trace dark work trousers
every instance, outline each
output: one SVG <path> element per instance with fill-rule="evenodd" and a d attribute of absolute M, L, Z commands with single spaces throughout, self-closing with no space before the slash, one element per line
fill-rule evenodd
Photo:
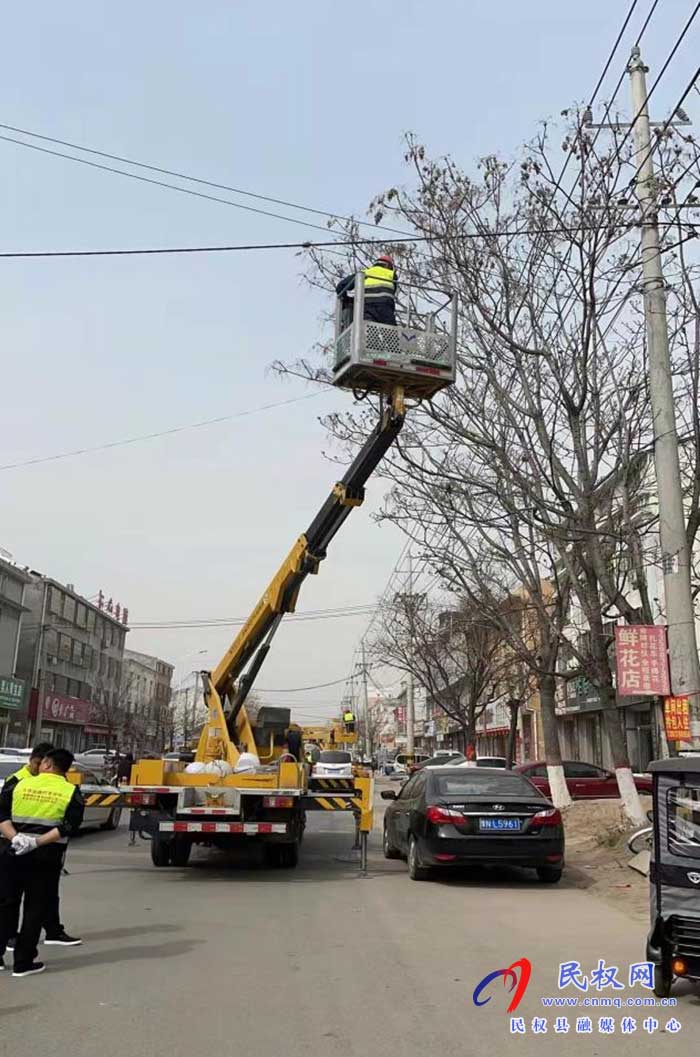
<path fill-rule="evenodd" d="M 394 298 L 390 297 L 370 298 L 365 297 L 364 308 L 364 318 L 369 321 L 396 326 L 395 303 Z"/>
<path fill-rule="evenodd" d="M 4 956 L 8 940 L 16 936 L 19 925 L 19 914 L 21 897 L 17 898 L 14 866 L 15 860 L 14 856 L 10 855 L 3 840 L 3 853 L 0 857 L 0 959 Z"/>
<path fill-rule="evenodd" d="M 65 931 L 60 919 L 60 906 L 59 889 L 61 874 L 65 860 L 65 851 L 61 860 L 61 867 L 55 874 L 55 888 L 51 893 L 51 897 L 47 900 L 46 913 L 43 923 L 43 927 L 47 939 L 56 939 Z M 19 903 L 16 908 L 14 927 L 3 943 L 0 937 L 0 958 L 2 957 L 9 939 L 15 940 L 19 929 Z"/>
<path fill-rule="evenodd" d="M 56 939 L 63 933 L 64 929 L 60 919 L 59 885 L 62 871 L 65 860 L 65 851 L 61 858 L 59 868 L 54 874 L 55 882 L 54 887 L 50 893 L 50 897 L 47 901 L 46 912 L 42 924 L 47 939 Z"/>
<path fill-rule="evenodd" d="M 7 862 L 7 870 L 3 869 L 3 880 L 0 896 L 0 945 L 4 946 L 16 926 L 21 902 L 24 901 L 21 927 L 17 935 L 14 958 L 15 971 L 21 971 L 30 967 L 37 957 L 39 937 L 49 908 L 56 900 L 63 856 L 55 853 L 58 849 L 48 848 L 9 858 Z"/>

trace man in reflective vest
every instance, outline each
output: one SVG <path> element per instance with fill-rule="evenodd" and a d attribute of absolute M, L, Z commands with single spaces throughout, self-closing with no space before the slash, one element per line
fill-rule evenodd
<path fill-rule="evenodd" d="M 345 728 L 346 733 L 354 733 L 355 729 L 355 718 L 354 713 L 350 710 L 345 710 L 343 717 Z"/>
<path fill-rule="evenodd" d="M 23 779 L 11 790 L 3 790 L 0 796 L 0 833 L 11 846 L 5 845 L 0 874 L 0 948 L 4 949 L 16 919 L 20 902 L 24 899 L 22 926 L 17 937 L 14 955 L 14 976 L 23 977 L 42 972 L 45 967 L 37 959 L 37 946 L 43 922 L 58 884 L 65 846 L 69 836 L 78 830 L 83 819 L 84 805 L 78 788 L 67 781 L 66 775 L 73 762 L 73 755 L 67 749 L 57 748 L 50 751 L 41 762 L 39 775 Z"/>
<path fill-rule="evenodd" d="M 397 276 L 393 259 L 387 255 L 381 255 L 374 262 L 371 267 L 364 269 L 364 319 L 371 321 L 396 326 L 395 303 Z M 336 293 L 341 301 L 341 306 L 344 316 L 341 326 L 343 330 L 352 320 L 352 302 L 349 295 L 355 286 L 356 276 L 353 274 L 346 277 L 337 284 Z"/>
<path fill-rule="evenodd" d="M 42 760 L 54 746 L 48 742 L 40 742 L 32 749 L 27 763 L 6 778 L 2 787 L 3 791 L 12 791 L 19 781 L 29 777 L 36 777 L 39 773 Z M 45 927 L 47 935 L 62 935 L 66 933 L 60 922 L 58 888 L 57 886 L 54 901 L 47 916 Z M 17 920 L 9 938 L 7 944 L 10 949 L 14 949 L 14 944 L 19 924 Z M 4 956 L 5 950 L 4 946 L 0 946 L 0 966 Z"/>
<path fill-rule="evenodd" d="M 53 748 L 52 744 L 48 742 L 41 742 L 32 749 L 27 763 L 6 778 L 3 785 L 3 789 L 12 789 L 17 783 L 25 778 L 37 776 L 39 774 L 41 762 L 49 751 Z"/>

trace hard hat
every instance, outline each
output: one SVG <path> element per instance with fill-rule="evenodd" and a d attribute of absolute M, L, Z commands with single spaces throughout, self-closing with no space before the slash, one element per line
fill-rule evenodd
<path fill-rule="evenodd" d="M 392 257 L 388 255 L 382 255 L 376 258 L 376 263 L 383 263 L 394 269 L 394 262 Z"/>

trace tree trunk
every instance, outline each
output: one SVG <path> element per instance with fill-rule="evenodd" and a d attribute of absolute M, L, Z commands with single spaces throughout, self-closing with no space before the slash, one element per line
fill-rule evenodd
<path fill-rule="evenodd" d="M 540 701 L 545 757 L 551 799 L 555 806 L 559 808 L 570 806 L 572 802 L 564 776 L 555 707 L 555 677 L 551 674 L 541 675 L 539 686 Z"/>
<path fill-rule="evenodd" d="M 512 769 L 515 762 L 517 733 L 518 713 L 520 701 L 509 701 L 510 719 L 506 756 L 506 766 L 508 770 Z"/>
<path fill-rule="evenodd" d="M 631 822 L 643 825 L 646 821 L 634 780 L 629 760 L 625 738 L 622 727 L 620 711 L 616 707 L 615 695 L 608 670 L 607 677 L 599 688 L 603 710 L 603 720 L 610 747 L 621 800 L 624 812 Z"/>

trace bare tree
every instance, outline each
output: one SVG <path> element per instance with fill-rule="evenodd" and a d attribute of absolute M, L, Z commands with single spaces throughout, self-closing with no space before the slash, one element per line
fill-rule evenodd
<path fill-rule="evenodd" d="M 489 623 L 466 601 L 459 602 L 450 609 L 432 604 L 421 595 L 396 595 L 392 605 L 386 606 L 378 633 L 370 645 L 370 652 L 376 663 L 392 667 L 413 676 L 425 690 L 430 701 L 458 726 L 463 750 L 472 755 L 476 750 L 476 724 L 487 705 L 499 699 L 506 691 L 509 679 L 513 679 L 513 658 L 504 654 L 504 643 L 496 625 Z"/>
<path fill-rule="evenodd" d="M 408 224 L 422 241 L 395 247 L 402 273 L 418 286 L 458 290 L 461 298 L 458 386 L 411 413 L 399 444 L 383 466 L 392 487 L 383 513 L 413 538 L 422 537 L 424 557 L 443 548 L 436 562 L 453 584 L 461 567 L 473 578 L 473 556 L 465 558 L 464 537 L 477 526 L 485 549 L 501 553 L 516 541 L 531 570 L 524 583 L 539 618 L 539 683 L 544 699 L 553 701 L 557 647 L 566 639 L 582 672 L 596 688 L 623 802 L 629 817 L 641 817 L 615 697 L 610 648 L 610 621 L 649 619 L 645 597 L 643 491 L 639 462 L 646 459 L 653 440 L 646 382 L 645 336 L 639 296 L 639 260 L 633 199 L 626 190 L 634 173 L 631 144 L 623 131 L 599 140 L 578 114 L 571 115 L 563 143 L 573 176 L 561 185 L 552 132 L 546 125 L 517 161 L 483 158 L 474 177 L 463 173 L 450 158 L 430 159 L 423 145 L 408 137 L 406 158 L 413 171 L 413 187 L 385 191 L 372 203 L 375 219 Z M 692 324 L 692 266 L 686 265 L 673 344 L 692 360 L 687 404 L 691 431 L 697 431 L 698 340 Z M 310 281 L 324 286 L 363 262 L 359 247 L 344 264 L 313 250 Z M 368 411 L 329 418 L 327 426 L 341 443 L 353 447 L 367 431 Z M 658 147 L 675 177 L 673 154 L 692 169 L 694 146 L 669 140 Z M 679 261 L 678 232 L 671 224 L 663 229 L 668 262 Z M 558 602 L 545 602 L 534 581 L 553 583 Z M 563 618 L 570 605 L 580 616 L 578 636 L 575 621 L 564 627 Z M 697 471 L 689 481 L 692 505 L 698 508 Z M 319 378 L 324 371 L 301 364 L 297 370 Z M 634 576 L 621 584 L 619 568 L 634 568 Z M 549 755 L 556 756 L 556 733 L 551 731 Z M 688 532 L 698 528 L 691 511 Z"/>

